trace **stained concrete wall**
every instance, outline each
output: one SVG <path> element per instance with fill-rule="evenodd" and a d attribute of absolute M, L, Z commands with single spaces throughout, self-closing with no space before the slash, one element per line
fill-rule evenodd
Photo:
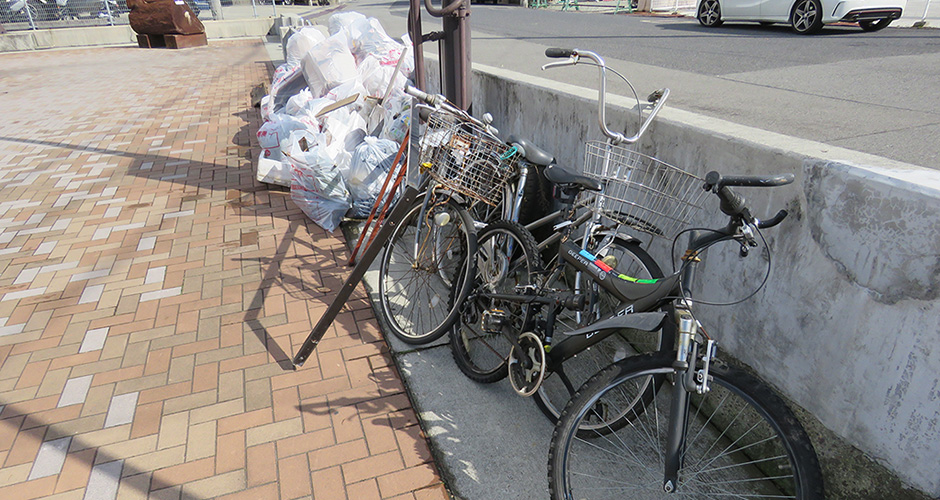
<path fill-rule="evenodd" d="M 727 352 L 754 368 L 788 398 L 806 410 L 826 473 L 832 498 L 924 498 L 921 493 L 900 494 L 910 485 L 931 497 L 940 496 L 940 349 L 935 349 L 940 312 L 940 173 L 822 144 L 758 130 L 666 107 L 639 147 L 640 151 L 699 175 L 714 169 L 727 174 L 794 173 L 796 183 L 776 189 L 742 189 L 756 213 L 768 215 L 786 207 L 792 215 L 780 226 L 765 232 L 772 251 L 773 273 L 766 287 L 754 298 L 730 307 L 699 306 L 697 314 Z M 578 167 L 582 162 L 584 140 L 601 138 L 597 124 L 596 91 L 548 81 L 495 68 L 474 65 L 474 113 L 491 112 L 502 132 L 521 134 L 555 154 L 559 163 Z M 742 260 L 735 247 L 712 249 L 699 276 L 697 293 L 702 300 L 721 303 L 743 298 L 762 282 L 768 257 L 759 251 Z M 636 122 L 636 101 L 611 97 L 608 123 L 618 126 Z M 725 223 L 711 198 L 695 223 L 716 227 Z M 660 262 L 669 262 L 669 241 L 653 241 L 653 253 Z M 868 459 L 883 466 L 901 480 L 886 479 Z M 864 452 L 859 465 L 845 442 Z M 585 82 L 594 83 L 594 74 L 586 67 Z"/>

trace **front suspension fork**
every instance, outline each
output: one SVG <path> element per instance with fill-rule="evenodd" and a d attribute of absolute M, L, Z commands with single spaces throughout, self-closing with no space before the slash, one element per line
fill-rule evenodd
<path fill-rule="evenodd" d="M 699 324 L 687 308 L 678 308 L 676 312 L 678 319 L 678 342 L 676 359 L 673 364 L 675 377 L 671 404 L 665 455 L 665 464 L 663 484 L 663 490 L 668 493 L 674 493 L 678 487 L 678 472 L 681 467 L 684 455 L 686 435 L 688 425 L 690 398 L 691 393 L 703 394 L 709 391 L 709 369 L 716 352 L 716 345 L 713 339 L 707 339 L 702 355 L 703 361 L 701 369 L 695 370 L 702 336 L 699 331 Z"/>

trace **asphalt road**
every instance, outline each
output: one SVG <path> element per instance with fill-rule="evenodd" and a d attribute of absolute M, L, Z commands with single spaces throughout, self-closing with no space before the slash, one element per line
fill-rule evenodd
<path fill-rule="evenodd" d="M 875 33 L 865 33 L 854 26 L 828 26 L 817 36 L 796 36 L 785 26 L 764 27 L 751 24 L 728 24 L 716 29 L 706 29 L 690 18 L 550 11 L 477 4 L 471 9 L 472 61 L 591 88 L 596 84 L 594 73 L 578 67 L 542 72 L 544 47 L 557 46 L 594 50 L 606 58 L 608 65 L 624 73 L 643 95 L 661 86 L 673 89 L 669 106 L 761 129 L 847 148 L 929 168 L 940 167 L 940 29 L 889 28 Z M 352 0 L 346 7 L 378 18 L 390 34 L 397 35 L 406 32 L 407 2 Z M 438 20 L 425 13 L 422 17 L 424 32 L 440 28 Z M 614 85 L 609 90 L 628 96 L 626 87 Z M 436 46 L 428 44 L 426 50 L 436 52 Z"/>

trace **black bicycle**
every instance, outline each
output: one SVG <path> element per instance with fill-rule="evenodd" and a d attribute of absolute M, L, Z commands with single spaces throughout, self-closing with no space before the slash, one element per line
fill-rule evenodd
<path fill-rule="evenodd" d="M 673 349 L 673 335 L 668 328 L 656 335 L 624 329 L 576 340 L 560 334 L 592 323 L 618 310 L 623 300 L 586 278 L 560 256 L 561 242 L 573 243 L 580 251 L 596 256 L 600 266 L 641 282 L 665 276 L 634 234 L 669 236 L 689 220 L 703 194 L 699 188 L 700 179 L 660 161 L 617 144 L 633 144 L 643 135 L 669 95 L 668 89 L 654 92 L 648 100 L 653 107 L 644 120 L 638 116 L 638 132 L 630 137 L 611 131 L 605 123 L 606 65 L 594 52 L 548 49 L 547 56 L 569 58 L 545 66 L 553 67 L 577 64 L 582 58 L 599 69 L 598 114 L 606 142 L 587 142 L 582 174 L 575 174 L 547 161 L 539 172 L 551 189 L 560 209 L 522 227 L 512 221 L 498 221 L 480 232 L 473 260 L 475 273 L 468 299 L 460 303 L 460 319 L 450 337 L 455 361 L 463 373 L 476 382 L 491 383 L 509 376 L 514 389 L 523 396 L 533 395 L 541 411 L 554 422 L 576 389 L 613 360 L 640 353 Z M 542 349 L 542 344 L 550 353 L 546 362 L 524 367 L 511 354 L 514 349 Z M 580 308 L 566 308 L 552 301 L 568 292 L 575 293 L 583 303 Z M 520 292 L 532 297 L 529 301 L 503 300 L 496 295 Z M 549 230 L 539 244 L 530 232 L 548 226 Z M 516 146 L 528 153 L 532 148 L 524 143 Z"/>
<path fill-rule="evenodd" d="M 761 240 L 760 230 L 778 225 L 788 214 L 784 210 L 765 222 L 753 217 L 744 200 L 729 188 L 740 186 L 777 186 L 792 183 L 792 175 L 724 177 L 713 171 L 705 177 L 704 188 L 718 195 L 722 212 L 731 218 L 724 228 L 691 231 L 680 271 L 649 283 L 630 282 L 604 272 L 596 263 L 569 244 L 564 249 L 565 258 L 611 292 L 626 300 L 623 313 L 572 333 L 590 336 L 615 328 L 654 329 L 663 323 L 676 325 L 678 333 L 676 351 L 625 358 L 597 374 L 573 396 L 555 427 L 547 466 L 552 499 L 649 498 L 669 493 L 705 498 L 771 498 L 824 499 L 822 477 L 815 451 L 803 428 L 780 397 L 756 377 L 717 358 L 715 341 L 693 316 L 691 295 L 696 268 L 705 249 L 716 243 L 729 240 L 739 243 L 742 257 Z M 669 302 L 676 307 L 673 316 L 649 310 Z M 520 351 L 520 358 L 529 357 L 533 351 Z M 538 355 L 525 362 L 538 363 Z"/>

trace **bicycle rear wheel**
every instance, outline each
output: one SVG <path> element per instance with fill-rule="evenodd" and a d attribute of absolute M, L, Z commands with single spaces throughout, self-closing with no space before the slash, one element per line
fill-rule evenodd
<path fill-rule="evenodd" d="M 552 499 L 657 498 L 664 496 L 664 458 L 674 387 L 671 382 L 650 383 L 650 379 L 672 380 L 674 355 L 658 353 L 625 359 L 597 374 L 572 399 L 555 428 L 550 449 L 548 466 L 549 486 Z M 676 494 L 700 498 L 764 498 L 823 499 L 823 484 L 817 457 L 805 431 L 781 399 L 766 385 L 744 372 L 716 361 L 711 367 L 711 390 L 705 394 L 690 394 Z M 594 432 L 586 436 L 581 422 L 591 419 L 599 406 L 614 407 L 629 417 L 629 425 Z"/>
<path fill-rule="evenodd" d="M 560 371 L 547 374 L 534 399 L 540 410 L 554 423 L 575 391 L 592 376 L 613 362 L 626 357 L 649 352 L 672 350 L 674 340 L 671 325 L 657 332 L 645 332 L 633 330 L 620 330 L 564 362 Z M 588 248 L 596 255 L 604 258 L 620 272 L 632 277 L 644 279 L 664 277 L 657 263 L 638 243 L 616 235 L 604 248 Z M 606 291 L 600 289 L 592 291 L 595 302 L 594 311 L 582 313 L 581 324 L 588 324 L 616 310 L 619 302 Z M 556 318 L 554 338 L 552 344 L 556 345 L 569 337 L 563 333 L 579 327 L 578 319 L 573 311 L 564 311 Z M 564 273 L 547 286 L 554 289 L 574 290 L 575 274 L 571 266 L 565 266 Z M 599 422 L 585 423 L 588 429 L 604 424 L 606 419 Z M 593 284 L 582 278 L 582 289 Z M 617 415 L 608 415 L 612 419 L 616 419 Z M 605 235 L 596 235 L 599 239 Z"/>
<path fill-rule="evenodd" d="M 507 376 L 508 370 L 507 360 L 512 346 L 505 333 L 493 333 L 483 328 L 483 313 L 497 313 L 507 316 L 510 326 L 510 335 L 520 335 L 529 320 L 530 308 L 523 304 L 486 298 L 477 295 L 483 293 L 497 293 L 514 294 L 517 286 L 534 284 L 540 269 L 535 241 L 527 230 L 517 223 L 506 221 L 500 221 L 487 226 L 480 234 L 477 245 L 477 252 L 473 257 L 475 273 L 471 290 L 467 300 L 460 305 L 460 317 L 452 332 L 450 342 L 454 359 L 458 367 L 468 378 L 481 383 L 493 383 Z"/>
<path fill-rule="evenodd" d="M 409 211 L 386 245 L 380 268 L 379 289 L 381 312 L 393 335 L 408 344 L 425 344 L 440 338 L 450 329 L 457 317 L 457 304 L 463 300 L 469 290 L 469 282 L 464 278 L 469 274 L 470 262 L 467 257 L 476 251 L 476 232 L 469 214 L 465 208 L 447 195 L 432 193 L 426 205 L 420 199 Z"/>

